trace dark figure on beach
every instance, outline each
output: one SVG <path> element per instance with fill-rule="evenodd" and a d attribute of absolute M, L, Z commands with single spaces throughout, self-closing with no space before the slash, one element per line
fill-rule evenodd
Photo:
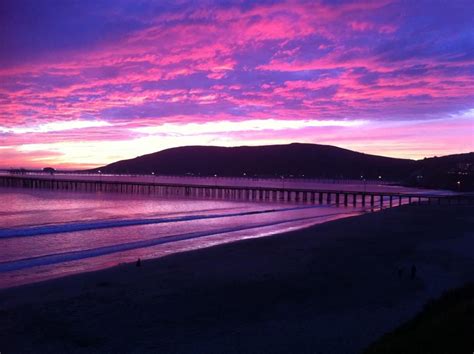
<path fill-rule="evenodd" d="M 417 269 L 415 265 L 412 265 L 411 270 L 411 279 L 414 279 L 416 276 Z"/>
<path fill-rule="evenodd" d="M 136 263 L 136 267 L 141 267 L 141 260 L 139 257 Z"/>
<path fill-rule="evenodd" d="M 398 268 L 398 274 L 399 278 L 402 278 L 403 276 L 404 269 L 402 268 Z"/>

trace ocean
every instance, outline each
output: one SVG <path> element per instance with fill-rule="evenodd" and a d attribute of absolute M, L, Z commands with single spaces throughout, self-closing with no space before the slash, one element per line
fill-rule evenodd
<path fill-rule="evenodd" d="M 319 205 L 288 202 L 254 202 L 234 200 L 184 199 L 149 195 L 91 192 L 77 192 L 57 190 L 0 188 L 0 288 L 4 288 L 58 277 L 110 267 L 123 263 L 160 257 L 172 254 L 250 238 L 261 237 L 293 230 L 324 222 L 357 215 L 370 211 L 364 207 L 338 207 L 334 205 Z M 371 190 L 407 191 L 399 187 L 381 185 L 331 184 L 334 189 L 354 190 L 364 188 Z M 247 182 L 237 179 L 233 181 L 212 178 L 209 183 L 221 183 L 239 185 Z M 255 184 L 280 184 L 286 181 L 254 181 Z M 316 187 L 309 182 L 299 182 L 302 188 Z M 297 182 L 287 181 L 288 186 L 294 187 Z M 323 187 L 331 186 L 328 181 Z"/>
<path fill-rule="evenodd" d="M 52 190 L 0 188 L 0 287 L 2 288 L 115 266 L 121 263 L 160 257 L 171 254 L 249 238 L 260 237 L 292 230 L 344 217 L 356 215 L 363 212 L 363 208 L 340 208 L 324 205 L 305 205 L 289 203 L 257 203 L 233 201 L 166 198 L 156 198 L 145 195 L 138 195 L 107 193 L 83 193 Z"/>

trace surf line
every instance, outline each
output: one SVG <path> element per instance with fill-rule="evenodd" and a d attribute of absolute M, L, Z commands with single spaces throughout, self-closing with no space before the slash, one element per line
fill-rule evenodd
<path fill-rule="evenodd" d="M 244 212 L 223 214 L 197 215 L 191 215 L 178 217 L 164 218 L 134 219 L 100 221 L 84 223 L 76 223 L 56 225 L 43 226 L 22 228 L 0 229 L 0 239 L 22 237 L 26 237 L 83 231 L 118 227 L 122 227 L 143 225 L 190 221 L 208 219 L 213 219 L 229 217 L 244 216 L 298 210 L 321 207 L 319 206 L 305 206 L 303 207 L 297 207 L 277 209 L 254 210 Z"/>
<path fill-rule="evenodd" d="M 212 230 L 195 232 L 168 236 L 165 237 L 120 244 L 85 250 L 68 252 L 24 259 L 0 263 L 0 273 L 24 269 L 29 268 L 66 262 L 88 258 L 96 257 L 120 252 L 149 247 L 180 241 L 193 239 L 203 237 L 248 230 L 294 222 L 303 221 L 339 215 L 344 215 L 353 216 L 359 214 L 352 212 L 347 213 L 335 213 L 316 216 L 303 217 L 294 219 L 262 223 L 238 227 L 229 227 Z"/>

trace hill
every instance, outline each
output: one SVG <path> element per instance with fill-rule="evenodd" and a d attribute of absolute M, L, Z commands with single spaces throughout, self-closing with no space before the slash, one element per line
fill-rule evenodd
<path fill-rule="evenodd" d="M 416 161 L 415 168 L 410 175 L 404 180 L 406 184 L 411 185 L 419 186 L 427 188 L 436 188 L 449 189 L 461 191 L 474 191 L 474 153 L 457 154 L 439 157 L 426 158 L 422 160 Z"/>
<path fill-rule="evenodd" d="M 284 176 L 356 179 L 362 178 L 374 179 L 381 175 L 385 180 L 398 180 L 407 176 L 415 168 L 415 161 L 411 160 L 391 158 L 365 154 L 327 145 L 305 144 L 294 143 L 286 145 L 227 147 L 203 146 L 192 146 L 173 148 L 127 160 L 120 161 L 92 170 L 107 173 L 114 173 L 125 174 L 129 173 L 144 174 L 182 175 L 219 176 L 254 176 L 267 177 Z"/>
<path fill-rule="evenodd" d="M 291 177 L 346 179 L 377 179 L 381 176 L 385 181 L 395 181 L 408 186 L 449 189 L 461 191 L 474 191 L 474 152 L 469 153 L 427 158 L 420 160 L 400 159 L 366 154 L 327 145 L 293 143 L 285 145 L 227 147 L 207 146 L 191 146 L 172 148 L 126 160 L 119 161 L 102 167 L 86 171 L 119 174 L 154 174 L 169 175 L 220 176 L 276 177 L 282 176 Z"/>

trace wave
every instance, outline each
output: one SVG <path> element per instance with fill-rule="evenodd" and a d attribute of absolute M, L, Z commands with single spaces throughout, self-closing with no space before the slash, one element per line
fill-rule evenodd
<path fill-rule="evenodd" d="M 16 225 L 7 227 L 0 227 L 0 239 L 5 230 L 5 234 L 10 234 L 10 232 L 17 230 L 33 230 L 42 227 L 42 228 L 55 226 L 56 227 L 61 227 L 62 225 L 74 223 L 79 224 L 84 224 L 87 222 L 101 222 L 119 220 L 123 219 L 123 215 L 117 215 L 98 220 L 91 217 L 82 219 L 85 221 L 79 222 L 72 220 L 64 220 L 55 222 L 47 221 L 49 222 Z M 176 212 L 166 212 L 166 214 L 154 212 L 147 212 L 127 213 L 128 220 L 132 218 L 142 218 L 140 219 L 148 218 L 148 219 L 166 216 L 169 217 L 173 215 L 182 215 L 187 211 L 178 211 Z M 234 207 L 232 208 L 226 207 L 221 208 L 203 209 L 197 211 L 201 213 L 204 212 L 228 210 L 236 210 L 246 208 L 244 207 Z M 88 210 L 91 214 L 96 211 L 103 211 L 105 208 L 72 208 L 70 209 L 64 209 L 68 211 L 76 209 L 81 211 L 81 213 Z M 35 214 L 41 213 L 48 214 L 56 210 L 38 210 Z M 22 215 L 24 212 L 9 212 L 8 215 Z M 196 210 L 190 210 L 188 213 L 194 214 Z M 29 211 L 25 214 L 31 214 L 35 211 Z M 0 216 L 2 216 L 2 212 L 0 212 Z M 114 207 L 110 207 L 111 210 Z M 61 212 L 65 211 L 61 209 Z M 36 236 L 35 234 L 30 236 Z M 4 238 L 9 238 L 9 236 Z"/>
<path fill-rule="evenodd" d="M 247 230 L 277 225 L 287 223 L 340 215 L 354 215 L 354 211 L 347 213 L 336 213 L 314 216 L 303 217 L 294 219 L 277 221 L 248 225 L 237 227 L 230 227 L 211 230 L 187 233 L 158 238 L 151 239 L 120 244 L 108 246 L 85 250 L 68 252 L 37 257 L 27 258 L 9 262 L 4 262 L 0 263 L 0 272 L 8 272 L 38 266 L 42 266 L 101 256 L 109 254 L 154 246 L 174 242 L 192 239 L 202 237 Z"/>
<path fill-rule="evenodd" d="M 220 218 L 242 216 L 296 210 L 311 208 L 317 208 L 320 206 L 305 206 L 303 207 L 297 207 L 276 209 L 256 210 L 242 212 L 222 214 L 213 214 L 203 215 L 203 214 L 175 217 L 136 219 L 122 219 L 124 220 L 113 219 L 88 222 L 61 224 L 56 224 L 44 226 L 38 226 L 18 228 L 0 229 L 0 239 L 37 236 L 82 231 L 110 228 L 133 226 L 189 221 Z"/>

